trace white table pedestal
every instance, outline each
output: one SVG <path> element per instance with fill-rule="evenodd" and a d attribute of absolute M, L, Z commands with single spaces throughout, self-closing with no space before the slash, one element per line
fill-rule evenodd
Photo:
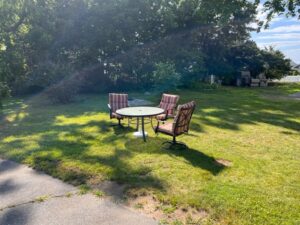
<path fill-rule="evenodd" d="M 140 130 L 138 131 L 133 133 L 133 136 L 140 138 L 143 138 L 143 134 L 142 130 Z M 145 136 L 148 136 L 148 134 L 145 130 Z"/>

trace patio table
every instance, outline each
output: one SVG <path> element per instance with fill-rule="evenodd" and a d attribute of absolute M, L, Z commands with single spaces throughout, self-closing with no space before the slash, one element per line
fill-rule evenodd
<path fill-rule="evenodd" d="M 117 110 L 116 112 L 118 115 L 128 117 L 136 117 L 137 119 L 137 123 L 138 131 L 136 132 L 134 132 L 134 136 L 139 137 L 143 137 L 144 141 L 146 141 L 147 132 L 145 132 L 145 130 L 144 125 L 145 127 L 144 118 L 147 117 L 156 116 L 161 114 L 164 113 L 164 109 L 163 109 L 156 107 L 128 107 Z M 139 126 L 140 122 L 140 118 L 141 120 L 141 127 Z"/>

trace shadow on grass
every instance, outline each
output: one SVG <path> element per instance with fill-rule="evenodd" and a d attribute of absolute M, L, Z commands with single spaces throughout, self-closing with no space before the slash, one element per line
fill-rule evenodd
<path fill-rule="evenodd" d="M 218 175 L 218 174 L 227 167 L 218 163 L 214 157 L 209 156 L 202 152 L 198 150 L 190 148 L 186 146 L 179 145 L 175 145 L 167 147 L 162 144 L 167 140 L 167 136 L 166 139 L 159 137 L 151 138 L 151 137 L 147 139 L 147 143 L 145 143 L 143 148 L 141 148 L 141 141 L 137 139 L 130 140 L 126 142 L 125 146 L 129 151 L 137 153 L 140 152 L 148 154 L 159 155 L 167 155 L 171 157 L 176 160 L 182 161 L 183 158 L 186 163 L 191 165 L 194 167 L 205 170 L 209 172 L 214 175 Z"/>
<path fill-rule="evenodd" d="M 163 192 L 166 186 L 165 182 L 151 175 L 152 168 L 142 164 L 134 165 L 129 163 L 132 152 L 128 150 L 116 147 L 114 141 L 126 140 L 126 134 L 133 132 L 133 128 L 114 126 L 113 121 L 91 121 L 84 124 L 52 125 L 47 128 L 52 132 L 45 132 L 44 128 L 38 128 L 31 131 L 33 135 L 40 133 L 40 137 L 36 140 L 37 148 L 28 149 L 26 139 L 18 139 L 10 141 L 2 145 L 4 149 L 13 146 L 23 150 L 17 152 L 11 158 L 29 163 L 33 168 L 41 171 L 75 185 L 86 184 L 93 180 L 101 181 L 107 179 L 132 187 L 158 189 Z M 86 132 L 82 132 L 82 128 L 96 127 L 100 131 L 97 135 Z M 103 146 L 96 145 L 98 154 L 91 154 L 89 151 L 97 142 L 107 144 Z M 111 135 L 102 137 L 101 133 L 111 132 Z M 72 162 L 71 165 L 66 165 L 66 162 Z M 0 154 L 4 152 L 0 150 Z"/>
<path fill-rule="evenodd" d="M 32 166 L 49 174 L 75 184 L 85 183 L 97 176 L 105 175 L 100 179 L 109 179 L 135 187 L 155 188 L 164 191 L 167 183 L 151 175 L 152 168 L 144 164 L 134 165 L 129 163 L 132 156 L 140 152 L 155 155 L 167 155 L 191 165 L 196 168 L 203 169 L 214 175 L 218 175 L 225 167 L 217 163 L 216 159 L 202 152 L 198 149 L 186 148 L 163 149 L 161 143 L 170 138 L 148 138 L 148 142 L 144 143 L 139 139 L 127 139 L 126 135 L 135 129 L 131 128 L 113 126 L 118 122 L 109 119 L 107 112 L 107 119 L 97 119 L 97 114 L 106 112 L 106 98 L 98 103 L 95 99 L 82 103 L 63 106 L 53 106 L 37 108 L 29 107 L 23 110 L 28 114 L 25 118 L 14 123 L 0 133 L 1 139 L 12 136 L 18 139 L 1 143 L 0 153 L 18 161 L 28 161 Z M 299 103 L 283 102 L 276 104 L 272 101 L 260 99 L 252 94 L 248 96 L 246 92 L 236 91 L 223 93 L 218 93 L 185 96 L 182 100 L 193 99 L 199 102 L 192 120 L 191 129 L 196 132 L 205 132 L 203 124 L 209 127 L 239 131 L 240 125 L 264 123 L 298 132 L 300 128 L 300 123 L 294 120 L 300 117 Z M 39 136 L 35 141 L 36 147 L 28 147 L 28 141 L 34 134 Z M 90 154 L 90 148 L 99 143 L 100 154 Z M 92 117 L 92 119 L 80 124 L 77 123 L 81 116 Z M 57 121 L 58 116 L 63 116 L 69 120 L 67 124 Z M 97 128 L 96 132 L 82 131 L 89 128 Z M 110 154 L 104 154 L 108 145 L 110 148 Z M 125 149 L 120 147 L 120 143 L 125 145 Z M 71 167 L 65 162 L 73 162 Z M 126 121 L 122 122 L 126 126 Z"/>
<path fill-rule="evenodd" d="M 299 102 L 284 100 L 270 100 L 261 98 L 255 90 L 243 89 L 232 89 L 229 93 L 222 95 L 220 90 L 215 93 L 208 95 L 210 98 L 206 100 L 204 96 L 196 97 L 197 107 L 194 116 L 194 122 L 192 124 L 192 129 L 199 131 L 199 129 L 193 125 L 198 124 L 203 124 L 210 127 L 214 127 L 229 130 L 239 131 L 241 125 L 247 124 L 251 125 L 255 125 L 259 123 L 263 123 L 299 132 L 300 130 L 300 123 L 294 120 L 300 118 L 300 104 Z"/>

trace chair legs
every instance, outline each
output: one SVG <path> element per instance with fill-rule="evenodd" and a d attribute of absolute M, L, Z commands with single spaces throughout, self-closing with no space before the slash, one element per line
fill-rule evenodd
<path fill-rule="evenodd" d="M 122 123 L 121 125 L 121 120 L 123 119 L 117 119 L 118 121 L 117 125 L 116 123 L 111 124 L 111 126 L 116 127 L 114 126 L 123 127 Z"/>
<path fill-rule="evenodd" d="M 174 145 L 178 143 L 176 140 L 176 136 L 173 136 L 172 142 L 171 140 L 170 140 L 163 142 L 163 144 L 170 143 L 168 144 Z"/>
<path fill-rule="evenodd" d="M 132 117 L 128 117 L 128 127 L 130 127 L 133 119 Z"/>
<path fill-rule="evenodd" d="M 176 136 L 173 136 L 173 139 L 171 141 L 167 141 L 163 142 L 163 146 L 165 144 L 170 144 L 169 148 L 173 147 L 174 146 L 182 146 L 186 148 L 187 148 L 187 145 L 186 144 L 182 142 L 178 142 L 176 139 Z"/>

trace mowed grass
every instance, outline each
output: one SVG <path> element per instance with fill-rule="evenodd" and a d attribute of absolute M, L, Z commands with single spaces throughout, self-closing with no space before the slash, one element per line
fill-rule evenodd
<path fill-rule="evenodd" d="M 161 201 L 174 206 L 189 206 L 208 211 L 209 217 L 206 223 L 217 224 L 300 224 L 300 101 L 280 97 L 300 91 L 300 85 L 286 85 L 284 86 L 256 89 L 223 87 L 216 90 L 186 90 L 178 91 L 181 103 L 193 100 L 198 104 L 192 121 L 190 134 L 177 138 L 188 145 L 187 149 L 179 147 L 167 149 L 161 144 L 171 138 L 161 134 L 157 136 L 151 130 L 151 126 L 147 125 L 149 136 L 146 143 L 133 137 L 134 126 L 121 128 L 112 125 L 117 121 L 110 121 L 106 107 L 107 95 L 95 95 L 81 96 L 77 102 L 66 105 L 50 105 L 40 95 L 21 100 L 11 99 L 4 104 L 5 119 L 0 126 L 0 155 L 35 167 L 63 180 L 76 184 L 95 183 L 105 180 L 113 180 L 127 185 L 128 192 L 148 192 L 154 195 Z M 132 94 L 131 97 L 146 98 L 157 104 L 161 96 L 145 96 L 141 94 Z M 222 165 L 216 161 L 226 161 L 230 165 Z"/>

